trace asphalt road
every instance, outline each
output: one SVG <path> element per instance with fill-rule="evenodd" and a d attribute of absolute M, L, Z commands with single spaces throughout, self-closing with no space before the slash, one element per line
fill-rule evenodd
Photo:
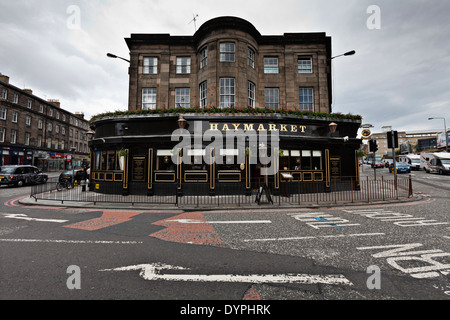
<path fill-rule="evenodd" d="M 423 172 L 413 172 L 413 189 L 421 200 L 397 204 L 306 208 L 278 208 L 268 205 L 256 210 L 216 210 L 202 211 L 160 210 L 156 207 L 150 210 L 116 210 L 31 206 L 20 205 L 16 199 L 29 193 L 29 187 L 17 188 L 0 188 L 0 299 L 129 299 L 198 301 L 189 306 L 201 306 L 201 301 L 240 301 L 250 299 L 275 300 L 401 300 L 419 299 L 450 300 L 450 220 L 448 215 L 450 188 L 450 176 L 429 175 Z M 215 306 L 215 315 L 234 314 L 238 311 Z M 171 309 L 176 313 L 188 312 L 182 303 Z M 372 175 L 374 170 L 364 165 L 362 175 Z M 386 169 L 377 169 L 377 176 L 389 174 Z M 204 311 L 199 308 L 190 311 Z"/>

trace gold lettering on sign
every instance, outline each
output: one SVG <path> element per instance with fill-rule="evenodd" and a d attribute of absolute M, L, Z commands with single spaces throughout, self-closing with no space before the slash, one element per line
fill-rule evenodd
<path fill-rule="evenodd" d="M 255 130 L 254 126 L 258 125 L 257 131 L 271 131 L 269 132 L 276 131 L 284 132 L 299 133 L 306 133 L 307 126 L 305 125 L 278 124 L 271 123 L 267 124 L 267 130 L 263 123 L 258 124 L 250 123 L 233 123 L 231 124 L 223 123 L 221 129 L 219 129 L 219 123 L 210 123 L 210 130 L 216 131 L 220 130 L 222 131 L 239 130 L 243 126 L 243 131 L 253 131 Z M 232 125 L 233 129 L 229 129 Z"/>
<path fill-rule="evenodd" d="M 254 124 L 244 124 L 244 131 L 250 131 L 254 130 L 253 125 Z"/>

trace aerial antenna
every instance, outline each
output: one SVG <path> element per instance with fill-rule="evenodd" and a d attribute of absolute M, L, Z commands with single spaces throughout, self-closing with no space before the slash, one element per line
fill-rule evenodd
<path fill-rule="evenodd" d="M 196 25 L 197 17 L 198 19 L 198 14 L 193 14 L 193 18 L 189 23 L 190 25 L 193 21 L 194 23 L 195 33 L 197 30 Z"/>

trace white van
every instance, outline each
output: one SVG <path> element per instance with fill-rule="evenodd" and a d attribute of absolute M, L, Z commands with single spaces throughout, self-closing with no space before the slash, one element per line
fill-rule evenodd
<path fill-rule="evenodd" d="M 409 154 L 407 155 L 400 155 L 399 158 L 399 162 L 404 162 L 410 165 L 411 170 L 419 170 L 420 168 L 420 155 Z"/>
<path fill-rule="evenodd" d="M 420 167 L 424 169 L 428 173 L 435 172 L 441 174 L 446 174 L 450 173 L 450 153 L 442 152 L 437 153 L 422 153 L 420 156 Z"/>

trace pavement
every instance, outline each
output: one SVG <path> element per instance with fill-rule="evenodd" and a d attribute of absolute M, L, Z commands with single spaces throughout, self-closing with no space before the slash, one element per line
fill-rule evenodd
<path fill-rule="evenodd" d="M 113 210 L 113 209 L 140 210 L 179 210 L 181 209 L 186 211 L 213 210 L 225 209 L 230 210 L 236 209 L 243 210 L 255 210 L 281 208 L 312 208 L 316 209 L 325 207 L 328 208 L 348 206 L 377 205 L 401 203 L 419 201 L 423 198 L 420 194 L 415 194 L 409 198 L 401 198 L 397 200 L 373 201 L 368 202 L 366 201 L 361 202 L 341 201 L 337 203 L 331 203 L 327 202 L 321 203 L 305 203 L 301 204 L 284 202 L 280 203 L 274 202 L 274 204 L 269 203 L 253 204 L 243 204 L 239 205 L 235 204 L 213 205 L 208 205 L 204 204 L 196 205 L 192 204 L 188 205 L 183 205 L 146 203 L 112 202 L 86 202 L 37 199 L 27 196 L 18 200 L 20 204 L 28 206 L 62 207 L 71 208 L 81 208 Z"/>

